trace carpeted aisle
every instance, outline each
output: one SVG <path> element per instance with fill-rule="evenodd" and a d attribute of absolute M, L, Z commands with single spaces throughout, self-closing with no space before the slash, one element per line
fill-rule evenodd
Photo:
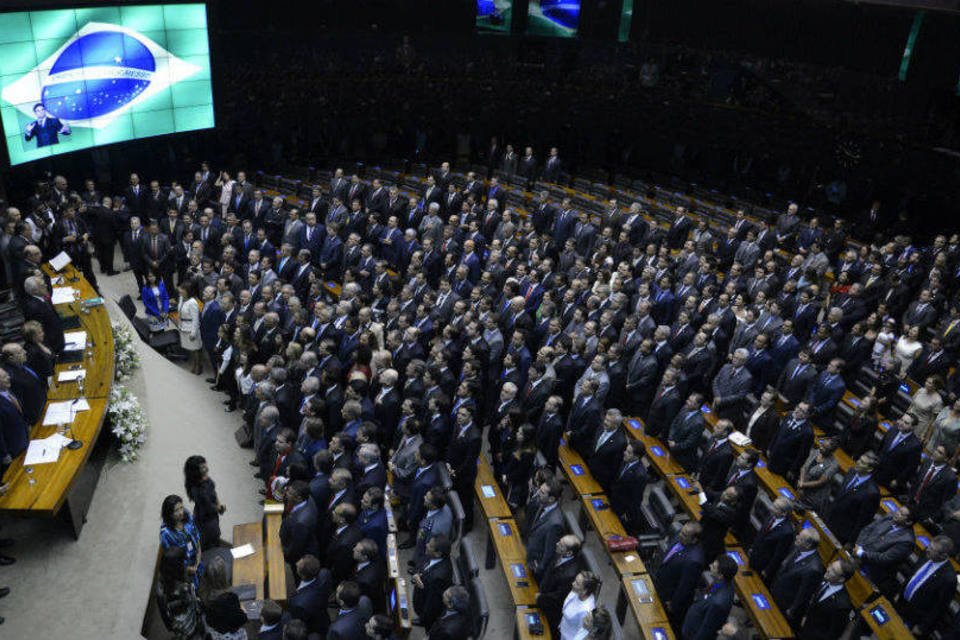
<path fill-rule="evenodd" d="M 4 552 L 17 558 L 16 565 L 0 568 L 0 586 L 10 586 L 13 592 L 0 602 L 0 615 L 7 619 L 0 629 L 0 638 L 139 638 L 143 613 L 150 593 L 153 567 L 156 556 L 161 502 L 168 493 L 183 494 L 182 464 L 190 454 L 205 455 L 227 512 L 221 519 L 223 537 L 230 541 L 234 524 L 257 520 L 262 513 L 256 499 L 258 484 L 249 471 L 250 453 L 237 447 L 232 435 L 239 421 L 239 413 L 225 414 L 220 395 L 208 389 L 203 377 L 193 375 L 159 355 L 142 343 L 138 343 L 142 367 L 126 384 L 141 401 L 149 421 L 148 437 L 139 461 L 127 465 L 111 455 L 103 471 L 79 541 L 58 521 L 2 518 L 0 536 L 14 538 L 17 544 Z M 131 272 L 98 277 L 113 322 L 127 322 L 114 302 L 136 288 Z"/>

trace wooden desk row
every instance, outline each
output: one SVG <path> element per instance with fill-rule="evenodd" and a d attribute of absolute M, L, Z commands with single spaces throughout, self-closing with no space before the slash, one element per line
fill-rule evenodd
<path fill-rule="evenodd" d="M 692 519 L 697 521 L 701 518 L 700 486 L 670 455 L 666 446 L 658 439 L 644 433 L 642 421 L 636 418 L 626 418 L 623 425 L 628 435 L 642 441 L 647 449 L 647 458 L 673 496 Z M 732 556 L 742 568 L 735 579 L 735 588 L 742 605 L 747 611 L 754 625 L 765 639 L 793 638 L 794 634 L 763 583 L 747 566 L 746 554 L 740 552 Z M 728 552 L 739 550 L 739 543 L 734 535 L 728 532 L 724 542 Z"/>
<path fill-rule="evenodd" d="M 79 535 L 92 494 L 80 496 L 73 489 L 90 456 L 99 436 L 106 415 L 108 400 L 114 377 L 114 342 L 109 315 L 103 305 L 92 307 L 85 313 L 81 308 L 81 301 L 98 297 L 97 292 L 71 264 L 58 274 L 45 264 L 43 269 L 52 278 L 55 287 L 71 287 L 79 291 L 78 301 L 56 306 L 58 313 L 67 318 L 76 318 L 81 326 L 66 331 L 86 331 L 89 347 L 80 352 L 83 359 L 77 363 L 55 365 L 54 380 L 63 372 L 82 367 L 86 372 L 82 393 L 77 382 L 56 383 L 52 386 L 39 421 L 30 428 L 30 440 L 43 439 L 57 432 L 57 425 L 43 426 L 42 422 L 50 403 L 84 397 L 90 406 L 89 410 L 77 412 L 70 426 L 70 436 L 83 442 L 83 446 L 76 450 L 62 449 L 57 462 L 24 468 L 25 453 L 17 457 L 4 476 L 10 488 L 0 499 L 0 512 L 22 516 L 54 517 L 64 507 L 75 536 Z"/>

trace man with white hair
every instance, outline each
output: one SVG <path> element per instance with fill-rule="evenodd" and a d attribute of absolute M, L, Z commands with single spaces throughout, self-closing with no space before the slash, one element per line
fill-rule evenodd
<path fill-rule="evenodd" d="M 714 379 L 712 387 L 714 399 L 713 397 L 712 407 L 717 413 L 719 418 L 727 418 L 737 423 L 742 419 L 743 409 L 743 404 L 752 387 L 753 379 L 745 365 L 749 355 L 749 351 L 743 347 L 734 351 L 730 362 L 724 365 Z"/>
<path fill-rule="evenodd" d="M 25 321 L 34 320 L 41 324 L 44 334 L 44 343 L 55 354 L 60 354 L 63 350 L 65 342 L 63 324 L 61 319 L 48 297 L 47 283 L 41 276 L 30 276 L 24 282 L 25 298 L 22 303 Z"/>
<path fill-rule="evenodd" d="M 385 369 L 379 376 L 380 389 L 375 399 L 374 406 L 374 415 L 379 427 L 378 432 L 378 442 L 383 443 L 393 442 L 400 411 L 401 401 L 401 395 L 396 388 L 399 377 L 398 371 L 394 369 Z"/>
<path fill-rule="evenodd" d="M 360 446 L 357 452 L 357 459 L 359 471 L 358 478 L 356 482 L 356 495 L 361 496 L 370 488 L 375 487 L 382 490 L 387 481 L 386 469 L 381 461 L 380 447 L 373 443 L 365 443 Z"/>

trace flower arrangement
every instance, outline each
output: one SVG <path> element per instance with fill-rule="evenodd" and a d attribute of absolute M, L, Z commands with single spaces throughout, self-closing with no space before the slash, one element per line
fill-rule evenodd
<path fill-rule="evenodd" d="M 128 389 L 121 385 L 114 385 L 110 393 L 107 412 L 110 420 L 112 433 L 118 438 L 119 446 L 119 453 L 123 462 L 132 462 L 138 458 L 140 449 L 145 440 L 147 421 L 139 401 Z"/>
<path fill-rule="evenodd" d="M 135 338 L 131 330 L 124 325 L 113 323 L 112 330 L 114 340 L 115 358 L 115 381 L 121 381 L 126 380 L 134 371 L 140 367 L 140 360 L 139 355 L 134 345 Z"/>

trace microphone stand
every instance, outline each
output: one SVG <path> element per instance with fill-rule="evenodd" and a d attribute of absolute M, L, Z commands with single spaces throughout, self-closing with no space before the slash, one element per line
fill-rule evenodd
<path fill-rule="evenodd" d="M 79 450 L 83 445 L 83 441 L 74 437 L 72 426 L 75 415 L 74 406 L 79 402 L 80 398 L 75 398 L 70 405 L 70 422 L 66 430 L 70 432 L 71 442 L 65 446 L 70 450 Z M 81 394 L 83 393 L 83 378 L 78 378 L 78 384 Z"/>

